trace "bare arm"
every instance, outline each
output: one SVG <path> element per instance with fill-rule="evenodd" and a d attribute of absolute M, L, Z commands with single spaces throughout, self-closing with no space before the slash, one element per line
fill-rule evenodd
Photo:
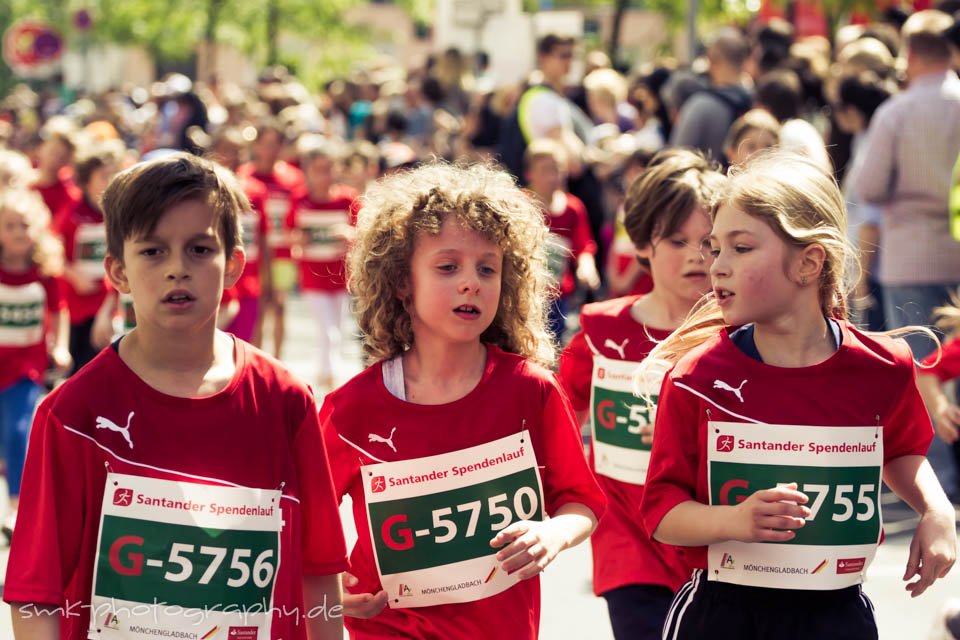
<path fill-rule="evenodd" d="M 960 438 L 960 407 L 953 403 L 944 392 L 940 383 L 936 376 L 925 372 L 921 368 L 917 375 L 917 385 L 925 405 L 933 420 L 938 435 L 945 443 L 952 444 Z"/>
<path fill-rule="evenodd" d="M 946 576 L 956 560 L 956 519 L 954 510 L 926 458 L 918 455 L 909 455 L 894 459 L 884 465 L 883 479 L 893 491 L 921 516 L 910 546 L 910 552 L 903 580 L 908 581 L 916 575 L 917 580 L 905 586 L 913 598 L 921 594 L 938 579 Z"/>
<path fill-rule="evenodd" d="M 781 542 L 793 539 L 796 534 L 792 530 L 801 528 L 811 511 L 804 505 L 808 500 L 806 495 L 796 490 L 796 484 L 757 491 L 737 506 L 707 505 L 691 500 L 678 504 L 665 515 L 653 533 L 653 537 L 661 542 L 678 546 L 702 546 L 732 540 L 747 542 Z"/>
<path fill-rule="evenodd" d="M 65 372 L 69 369 L 72 363 L 72 358 L 69 352 L 69 337 L 70 327 L 68 310 L 65 308 L 51 315 L 51 333 L 53 341 L 50 347 L 50 354 L 53 361 L 58 370 Z"/>
<path fill-rule="evenodd" d="M 58 608 L 48 605 L 28 603 L 11 603 L 11 613 L 14 636 L 15 640 L 59 640 L 60 634 L 60 622 Z"/>
<path fill-rule="evenodd" d="M 307 632 L 308 640 L 343 640 L 343 619 L 341 583 L 339 574 L 320 576 L 304 576 L 303 582 L 305 613 L 307 624 Z"/>

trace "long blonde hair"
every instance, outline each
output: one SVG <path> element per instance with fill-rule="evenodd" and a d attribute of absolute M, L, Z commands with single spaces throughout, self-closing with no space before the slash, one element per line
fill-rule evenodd
<path fill-rule="evenodd" d="M 821 312 L 828 317 L 845 320 L 847 314 L 848 268 L 856 265 L 855 254 L 846 237 L 846 209 L 844 199 L 835 180 L 806 158 L 793 152 L 775 150 L 758 154 L 743 167 L 731 169 L 725 188 L 712 209 L 713 218 L 721 205 L 729 205 L 767 223 L 782 240 L 790 246 L 800 248 L 814 244 L 821 245 L 826 254 L 819 281 L 819 301 Z M 712 291 L 699 301 L 679 328 L 655 347 L 641 367 L 641 372 L 673 365 L 685 354 L 717 334 L 726 325 Z"/>
<path fill-rule="evenodd" d="M 0 189 L 0 218 L 8 211 L 22 215 L 28 224 L 33 241 L 30 259 L 42 275 L 52 277 L 62 274 L 64 262 L 64 252 L 62 243 L 53 233 L 50 228 L 51 216 L 48 208 L 37 192 L 24 188 L 13 188 L 5 190 Z"/>
<path fill-rule="evenodd" d="M 454 165 L 435 163 L 380 179 L 365 192 L 357 221 L 357 237 L 348 255 L 348 287 L 354 295 L 356 311 L 366 353 L 377 360 L 398 356 L 413 345 L 413 331 L 407 301 L 402 293 L 409 281 L 411 257 L 419 234 L 437 235 L 444 220 L 451 217 L 500 247 L 503 252 L 502 284 L 499 305 L 494 321 L 481 336 L 482 341 L 550 366 L 556 357 L 546 325 L 547 304 L 550 291 L 545 250 L 547 231 L 541 210 L 513 181 L 509 175 L 486 165 Z"/>

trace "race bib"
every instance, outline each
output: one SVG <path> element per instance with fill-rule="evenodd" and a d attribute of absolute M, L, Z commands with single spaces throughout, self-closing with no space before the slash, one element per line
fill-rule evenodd
<path fill-rule="evenodd" d="M 559 284 L 567 270 L 572 253 L 572 243 L 570 239 L 552 232 L 548 234 L 546 243 L 547 265 L 551 280 L 555 284 Z"/>
<path fill-rule="evenodd" d="M 25 347 L 35 345 L 44 340 L 44 311 L 46 303 L 46 292 L 41 282 L 33 282 L 27 285 L 15 286 L 0 284 L 0 347 Z"/>
<path fill-rule="evenodd" d="M 77 227 L 74 244 L 74 267 L 82 276 L 91 280 L 100 280 L 106 275 L 104 261 L 107 251 L 106 232 L 104 223 L 89 224 L 85 222 Z"/>
<path fill-rule="evenodd" d="M 641 442 L 641 429 L 645 426 L 654 424 L 658 395 L 663 377 L 663 372 L 641 381 L 639 398 L 634 392 L 634 379 L 640 363 L 610 359 L 595 353 L 591 389 L 591 425 L 594 466 L 596 473 L 624 482 L 642 485 L 646 479 L 652 445 Z"/>
<path fill-rule="evenodd" d="M 241 229 L 242 235 L 242 245 L 245 251 L 247 262 L 254 262 L 258 260 L 259 254 L 259 215 L 253 211 L 247 211 L 240 214 Z"/>
<path fill-rule="evenodd" d="M 708 579 L 760 587 L 822 590 L 837 589 L 861 583 L 879 544 L 882 522 L 879 499 L 883 453 L 882 427 L 829 427 L 766 425 L 710 421 L 708 429 L 708 476 L 711 505 L 736 505 L 756 491 L 795 482 L 799 490 L 807 495 L 811 515 L 793 539 L 784 543 L 744 543 L 731 541 L 708 546 Z"/>
<path fill-rule="evenodd" d="M 274 192 L 269 194 L 265 200 L 265 210 L 270 222 L 270 227 L 268 235 L 268 243 L 271 248 L 280 247 L 285 247 L 289 245 L 289 240 L 286 233 L 286 218 L 289 211 L 290 203 L 289 197 L 286 194 Z"/>
<path fill-rule="evenodd" d="M 319 261 L 330 261 L 339 259 L 346 254 L 346 245 L 343 240 L 334 234 L 335 227 L 349 224 L 348 211 L 311 211 L 300 211 L 297 216 L 297 224 L 304 234 L 304 248 L 303 257 L 308 260 Z"/>
<path fill-rule="evenodd" d="M 398 462 L 375 464 L 362 467 L 370 533 L 380 578 L 391 608 L 407 608 L 474 601 L 500 593 L 518 582 L 517 574 L 507 575 L 501 568 L 489 543 L 496 534 L 517 520 L 542 520 L 544 516 L 542 487 L 528 431 L 523 431 L 490 443 L 451 453 Z"/>
<path fill-rule="evenodd" d="M 279 532 L 281 528 L 280 491 L 213 486 L 108 473 L 104 496 L 95 566 L 89 638 L 93 640 L 179 638 L 199 639 L 220 637 L 229 640 L 270 640 L 274 582 L 280 555 Z"/>

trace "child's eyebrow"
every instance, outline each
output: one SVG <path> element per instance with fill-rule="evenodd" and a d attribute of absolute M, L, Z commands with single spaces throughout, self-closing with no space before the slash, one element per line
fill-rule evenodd
<path fill-rule="evenodd" d="M 190 237 L 187 241 L 217 241 L 218 239 L 215 234 L 205 233 L 199 233 Z M 156 237 L 153 233 L 147 234 L 133 240 L 134 243 L 146 243 L 163 242 L 163 239 Z"/>
<path fill-rule="evenodd" d="M 755 235 L 751 232 L 746 230 L 734 230 L 727 233 L 726 236 L 728 239 L 733 238 L 739 235 L 746 235 L 751 236 Z M 712 240 L 719 238 L 718 236 L 712 233 L 708 236 Z"/>
<path fill-rule="evenodd" d="M 464 251 L 457 249 L 449 248 L 447 249 L 439 249 L 433 254 L 437 256 L 452 255 L 461 255 Z M 491 250 L 480 254 L 480 257 L 485 258 L 496 258 L 501 256 L 502 254 L 496 251 Z"/>

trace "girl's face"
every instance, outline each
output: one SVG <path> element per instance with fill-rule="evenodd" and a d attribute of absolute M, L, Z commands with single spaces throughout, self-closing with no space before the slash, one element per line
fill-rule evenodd
<path fill-rule="evenodd" d="M 405 297 L 409 297 L 407 308 L 411 316 L 415 343 L 431 340 L 460 345 L 478 341 L 481 335 L 492 323 L 499 307 L 503 261 L 503 252 L 499 246 L 465 227 L 454 218 L 449 217 L 442 223 L 439 235 L 422 234 L 416 239 L 411 259 L 409 282 L 401 293 Z"/>
<path fill-rule="evenodd" d="M 690 213 L 682 225 L 671 235 L 657 238 L 648 246 L 637 251 L 639 257 L 647 259 L 650 264 L 651 276 L 658 294 L 668 296 L 684 304 L 692 306 L 711 289 L 709 270 L 713 260 L 708 251 L 708 245 L 711 226 L 707 212 L 701 207 L 697 206 Z"/>
<path fill-rule="evenodd" d="M 777 145 L 777 139 L 771 132 L 761 129 L 749 129 L 739 140 L 736 145 L 736 148 L 727 150 L 727 154 L 731 164 L 742 164 L 746 162 L 759 151 Z"/>
<path fill-rule="evenodd" d="M 107 164 L 92 171 L 90 178 L 85 190 L 87 195 L 91 202 L 99 205 L 100 199 L 110 181 L 117 171 L 117 168 L 111 164 Z"/>
<path fill-rule="evenodd" d="M 18 211 L 0 210 L 0 250 L 6 260 L 20 260 L 28 257 L 32 250 L 35 239 L 35 229 L 31 227 L 26 216 Z"/>
<path fill-rule="evenodd" d="M 335 179 L 335 163 L 332 158 L 322 157 L 314 157 L 307 162 L 304 170 L 306 179 L 311 189 L 318 192 L 326 192 L 334 185 Z"/>
<path fill-rule="evenodd" d="M 768 323 L 783 315 L 794 306 L 800 287 L 789 275 L 793 268 L 797 251 L 786 244 L 767 223 L 742 211 L 732 204 L 722 204 L 715 217 L 710 242 L 714 262 L 710 270 L 713 288 L 725 323 L 732 326 L 740 326 L 751 322 Z"/>

